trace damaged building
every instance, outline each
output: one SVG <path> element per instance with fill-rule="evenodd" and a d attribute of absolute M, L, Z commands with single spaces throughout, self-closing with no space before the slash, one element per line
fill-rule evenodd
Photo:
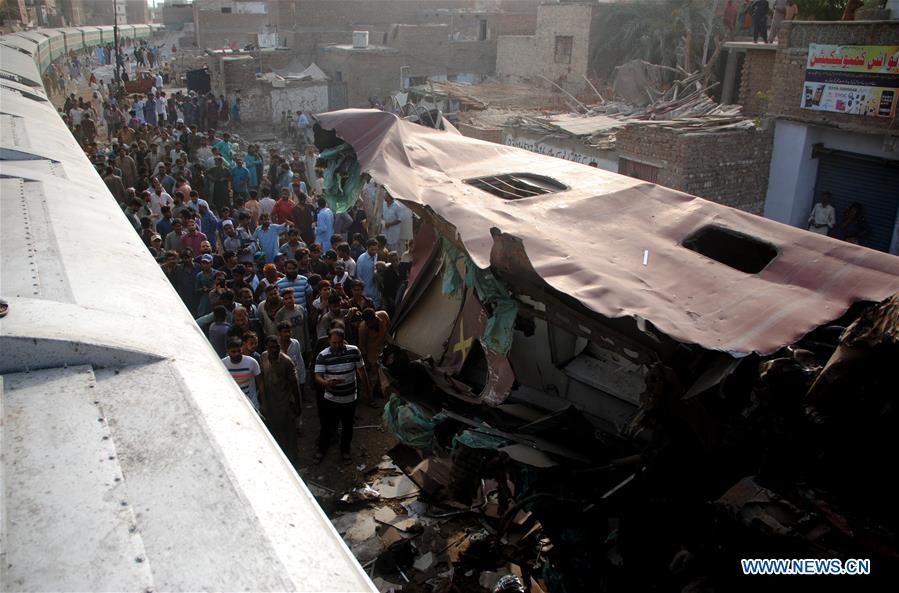
<path fill-rule="evenodd" d="M 554 592 L 663 590 L 718 591 L 757 590 L 762 582 L 740 578 L 740 557 L 869 558 L 880 572 L 852 590 L 883 586 L 897 575 L 895 487 L 882 469 L 879 452 L 896 451 L 894 389 L 887 360 L 897 360 L 899 258 L 804 231 L 644 181 L 460 135 L 450 124 L 438 131 L 377 111 L 348 110 L 320 115 L 316 141 L 325 147 L 348 143 L 364 171 L 416 214 L 418 225 L 407 286 L 392 323 L 392 343 L 382 359 L 382 390 L 393 394 L 384 421 L 413 455 L 399 463 L 437 503 L 491 518 L 486 571 L 512 562 L 536 589 Z M 512 539 L 513 524 L 524 531 Z"/>

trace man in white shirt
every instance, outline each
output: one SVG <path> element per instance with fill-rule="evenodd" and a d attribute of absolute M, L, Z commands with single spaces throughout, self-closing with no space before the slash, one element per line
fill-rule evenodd
<path fill-rule="evenodd" d="M 84 111 L 77 104 L 69 110 L 69 116 L 73 127 L 81 124 L 84 115 Z"/>
<path fill-rule="evenodd" d="M 823 235 L 829 235 L 829 233 L 835 225 L 835 208 L 830 204 L 831 196 L 830 192 L 826 191 L 821 193 L 821 197 L 819 202 L 815 204 L 808 218 L 808 230 Z"/>
<path fill-rule="evenodd" d="M 223 364 L 242 391 L 258 412 L 260 408 L 260 402 L 264 400 L 264 382 L 259 364 L 253 357 L 242 355 L 242 341 L 238 338 L 232 338 L 227 343 L 228 356 L 222 359 Z"/>
<path fill-rule="evenodd" d="M 384 234 L 387 240 L 387 245 L 388 251 L 397 251 L 401 230 L 403 212 L 401 207 L 388 192 L 384 194 L 384 204 L 382 213 L 382 217 L 384 228 Z"/>
<path fill-rule="evenodd" d="M 173 206 L 174 202 L 171 196 L 165 190 L 156 176 L 151 179 L 152 188 L 149 192 L 150 196 L 149 208 L 151 213 L 151 218 L 154 224 L 162 218 L 160 209 L 164 206 Z"/>

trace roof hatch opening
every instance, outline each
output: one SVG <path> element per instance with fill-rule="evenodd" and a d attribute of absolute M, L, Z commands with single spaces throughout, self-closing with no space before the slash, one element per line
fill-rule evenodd
<path fill-rule="evenodd" d="M 707 226 L 698 230 L 684 240 L 681 244 L 687 248 L 728 266 L 746 273 L 753 274 L 761 272 L 778 254 L 777 248 L 771 244 L 739 232 L 715 226 Z"/>
<path fill-rule="evenodd" d="M 551 178 L 545 176 L 526 173 L 510 173 L 499 175 L 479 177 L 464 180 L 465 183 L 504 199 L 509 200 L 514 200 L 563 191 L 570 189 L 563 184 Z"/>

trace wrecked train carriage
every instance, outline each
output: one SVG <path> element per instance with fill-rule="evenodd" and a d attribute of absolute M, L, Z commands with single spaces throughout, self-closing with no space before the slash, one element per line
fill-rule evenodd
<path fill-rule="evenodd" d="M 654 394 L 680 382 L 679 395 L 690 397 L 715 386 L 742 362 L 775 352 L 843 316 L 855 302 L 880 301 L 899 290 L 899 258 L 817 235 L 650 183 L 526 151 L 461 136 L 454 129 L 432 130 L 379 111 L 347 110 L 320 115 L 321 136 L 351 144 L 364 170 L 423 219 L 416 238 L 412 273 L 393 326 L 395 343 L 415 356 L 441 390 L 469 402 L 482 402 L 519 415 L 523 403 L 554 412 L 573 404 L 605 433 L 618 434 Z"/>

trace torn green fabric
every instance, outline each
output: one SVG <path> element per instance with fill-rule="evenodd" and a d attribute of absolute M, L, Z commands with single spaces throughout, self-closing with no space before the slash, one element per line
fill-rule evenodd
<path fill-rule="evenodd" d="M 338 146 L 324 151 L 320 154 L 319 159 L 326 164 L 323 179 L 323 192 L 328 205 L 336 215 L 346 212 L 357 200 L 362 186 L 362 172 L 361 167 L 351 146 L 347 142 Z"/>
<path fill-rule="evenodd" d="M 421 407 L 411 402 L 407 402 L 392 394 L 389 401 L 385 404 L 382 417 L 384 423 L 400 442 L 415 448 L 425 450 L 432 450 L 434 443 L 434 431 L 436 426 L 448 418 L 443 412 L 429 417 Z"/>
<path fill-rule="evenodd" d="M 505 439 L 484 433 L 470 430 L 465 430 L 453 437 L 452 444 L 454 450 L 459 443 L 470 448 L 481 449 L 490 449 L 494 450 L 507 445 L 509 441 Z"/>
<path fill-rule="evenodd" d="M 484 270 L 477 267 L 467 255 L 461 252 L 447 239 L 441 238 L 444 252 L 444 268 L 442 290 L 443 294 L 458 294 L 461 289 L 466 286 L 474 287 L 479 300 L 490 314 L 482 339 L 486 346 L 492 350 L 504 354 L 508 353 L 512 345 L 514 323 L 518 312 L 518 305 L 500 280 L 495 277 L 489 269 Z M 465 259 L 465 278 L 460 275 L 456 263 L 460 257 Z"/>
<path fill-rule="evenodd" d="M 442 293 L 445 295 L 458 295 L 464 285 L 463 280 L 460 274 L 456 263 L 460 257 L 463 257 L 462 253 L 447 239 L 443 238 L 441 239 L 444 256 L 444 269 L 442 283 Z"/>

